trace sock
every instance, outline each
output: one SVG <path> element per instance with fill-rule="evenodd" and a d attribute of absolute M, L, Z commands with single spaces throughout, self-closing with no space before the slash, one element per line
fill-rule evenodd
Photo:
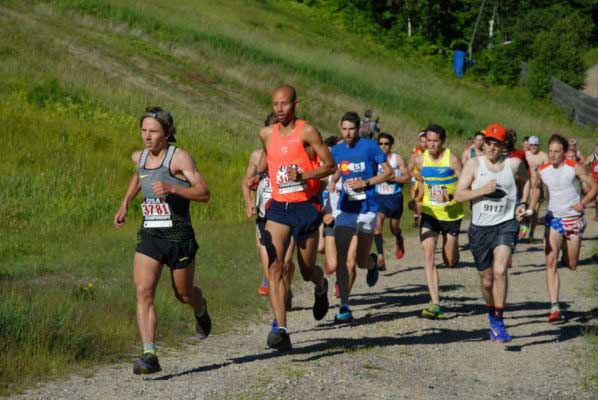
<path fill-rule="evenodd" d="M 266 288 L 268 288 L 268 282 L 265 276 L 263 276 L 262 280 L 261 287 Z"/>
<path fill-rule="evenodd" d="M 502 322 L 503 318 L 504 307 L 501 307 L 495 306 L 495 319 Z"/>
<path fill-rule="evenodd" d="M 489 317 L 494 317 L 496 311 L 494 305 L 490 305 L 488 304 L 486 305 L 488 314 Z"/>
<path fill-rule="evenodd" d="M 154 343 L 144 343 L 143 346 L 143 354 L 150 354 L 155 355 L 156 353 L 156 348 Z"/>
<path fill-rule="evenodd" d="M 288 331 L 286 327 L 280 326 L 278 328 L 278 332 L 282 331 L 288 334 Z"/>
<path fill-rule="evenodd" d="M 554 302 L 556 303 L 551 303 L 551 310 L 550 310 L 551 312 L 558 311 L 560 312 L 560 309 L 559 302 Z"/>
<path fill-rule="evenodd" d="M 383 239 L 382 234 L 375 234 L 374 237 L 375 244 L 378 255 L 382 255 L 384 254 L 383 247 Z"/>

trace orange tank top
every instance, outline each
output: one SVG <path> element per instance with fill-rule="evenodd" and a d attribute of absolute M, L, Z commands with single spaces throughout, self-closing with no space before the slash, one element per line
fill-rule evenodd
<path fill-rule="evenodd" d="M 309 179 L 301 182 L 289 181 L 287 173 L 287 168 L 295 168 L 302 173 L 313 170 L 319 166 L 318 156 L 315 154 L 310 158 L 305 149 L 302 138 L 302 128 L 305 123 L 305 120 L 297 120 L 295 128 L 289 136 L 281 136 L 279 133 L 280 123 L 274 125 L 267 149 L 267 157 L 269 177 L 272 185 L 272 199 L 279 202 L 299 202 L 309 200 L 319 192 L 320 188 L 320 183 L 318 179 Z"/>

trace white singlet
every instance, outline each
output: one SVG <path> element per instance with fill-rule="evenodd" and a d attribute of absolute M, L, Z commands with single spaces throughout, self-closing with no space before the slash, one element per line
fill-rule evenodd
<path fill-rule="evenodd" d="M 574 210 L 573 205 L 579 202 L 581 197 L 581 186 L 575 172 L 576 162 L 571 160 L 565 160 L 563 164 L 555 169 L 551 163 L 547 163 L 538 168 L 541 177 L 543 182 L 547 188 L 549 194 L 548 211 L 552 212 L 553 216 L 559 218 L 575 216 L 581 215 L 581 213 Z"/>
<path fill-rule="evenodd" d="M 477 189 L 485 185 L 491 180 L 496 180 L 496 191 L 491 194 L 472 200 L 472 224 L 479 226 L 493 226 L 513 219 L 515 215 L 515 210 L 517 198 L 517 188 L 509 158 L 504 159 L 503 166 L 501 170 L 497 172 L 490 171 L 486 165 L 487 160 L 486 156 L 477 157 L 479 166 L 475 179 L 472 185 L 473 190 Z"/>
<path fill-rule="evenodd" d="M 272 195 L 272 188 L 270 180 L 268 176 L 264 174 L 257 187 L 256 192 L 256 205 L 258 217 L 265 218 L 266 212 L 266 206 L 267 202 L 271 199 Z"/>

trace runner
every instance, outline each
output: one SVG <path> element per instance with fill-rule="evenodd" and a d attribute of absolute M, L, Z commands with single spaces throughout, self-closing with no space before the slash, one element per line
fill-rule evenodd
<path fill-rule="evenodd" d="M 590 174 L 593 178 L 595 182 L 598 182 L 598 143 L 595 148 L 595 152 L 590 156 L 586 159 L 586 165 L 589 169 Z M 594 221 L 598 221 L 598 194 L 595 199 L 595 208 Z"/>
<path fill-rule="evenodd" d="M 257 209 L 256 228 L 256 251 L 262 263 L 264 273 L 261 284 L 258 289 L 258 294 L 262 296 L 269 296 L 268 279 L 268 256 L 264 242 L 264 233 L 266 221 L 265 214 L 265 209 L 267 202 L 271 199 L 272 188 L 267 174 L 257 174 L 258 163 L 264 149 L 256 149 L 251 154 L 246 173 L 241 185 L 243 195 L 246 205 L 246 215 L 249 217 L 255 216 Z M 291 239 L 285 258 L 284 274 L 287 287 L 291 287 L 295 266 L 292 260 L 294 248 L 294 241 Z M 244 182 L 249 179 L 253 179 L 256 193 L 255 202 L 251 197 L 251 190 Z M 265 121 L 265 126 L 270 126 L 278 122 L 276 116 L 270 112 Z M 288 289 L 286 305 L 287 311 L 290 311 L 292 307 L 292 290 Z"/>
<path fill-rule="evenodd" d="M 355 267 L 350 271 L 347 261 L 349 257 L 351 241 L 356 240 L 356 262 L 359 267 L 368 269 L 366 280 L 369 287 L 374 286 L 378 279 L 378 272 L 375 255 L 370 253 L 374 231 L 376 224 L 376 212 L 378 207 L 374 200 L 374 186 L 379 183 L 387 181 L 392 177 L 393 173 L 384 154 L 376 142 L 358 135 L 360 124 L 359 116 L 353 112 L 348 112 L 341 118 L 340 127 L 344 142 L 340 143 L 332 148 L 332 153 L 335 162 L 338 167 L 335 177 L 340 175 L 342 182 L 342 190 L 337 207 L 341 211 L 335 220 L 335 239 L 337 251 L 337 281 L 339 286 L 341 303 L 339 312 L 334 319 L 335 323 L 343 323 L 352 321 L 352 315 L 349 305 L 349 294 L 356 277 Z M 381 174 L 376 175 L 380 164 L 383 170 Z"/>
<path fill-rule="evenodd" d="M 435 264 L 435 251 L 440 234 L 443 239 L 442 255 L 445 265 L 449 267 L 455 266 L 459 260 L 458 245 L 458 237 L 461 223 L 464 213 L 462 205 L 454 200 L 453 195 L 461 169 L 461 162 L 448 148 L 444 148 L 446 137 L 446 130 L 440 126 L 431 124 L 426 128 L 427 148 L 423 155 L 415 156 L 409 168 L 416 168 L 418 176 L 422 179 L 424 192 L 422 215 L 420 227 L 420 238 L 424 259 L 425 274 L 431 301 L 428 307 L 421 312 L 423 317 L 433 319 L 441 319 L 445 318 L 440 306 L 439 289 L 439 278 L 437 268 Z"/>
<path fill-rule="evenodd" d="M 269 259 L 269 295 L 275 319 L 278 326 L 268 334 L 267 346 L 279 350 L 288 350 L 292 348 L 287 328 L 285 302 L 288 290 L 283 276 L 284 258 L 292 236 L 297 246 L 297 259 L 303 279 L 315 283 L 315 302 L 313 308 L 313 313 L 316 320 L 321 320 L 326 315 L 329 305 L 327 295 L 328 284 L 322 269 L 315 265 L 318 243 L 318 229 L 321 222 L 320 184 L 319 180 L 333 173 L 335 168 L 330 152 L 322 141 L 319 131 L 305 121 L 296 118 L 295 111 L 298 103 L 295 88 L 285 85 L 274 89 L 272 96 L 272 105 L 279 122 L 271 127 L 262 128 L 259 133 L 264 149 L 257 171 L 263 171 L 267 166 L 272 188 L 272 198 L 266 206 L 266 214 L 265 241 Z M 250 181 L 245 184 L 251 185 Z"/>
<path fill-rule="evenodd" d="M 527 171 L 522 161 L 517 158 L 509 158 L 501 153 L 505 143 L 507 134 L 505 126 L 493 124 L 486 128 L 484 139 L 485 143 L 483 156 L 468 161 L 463 169 L 454 195 L 456 200 L 460 202 L 472 201 L 471 223 L 468 234 L 470 247 L 478 270 L 480 274 L 482 294 L 487 305 L 490 339 L 495 342 L 509 342 L 511 338 L 504 325 L 503 314 L 507 296 L 508 282 L 508 274 L 507 263 L 515 248 L 519 227 L 519 222 L 524 218 L 530 190 L 530 184 Z M 527 200 L 517 205 L 517 192 L 522 193 L 522 199 Z"/>
<path fill-rule="evenodd" d="M 470 159 L 480 156 L 484 154 L 484 148 L 483 150 L 484 142 L 484 131 L 476 131 L 473 137 L 473 141 L 472 145 L 465 149 L 462 156 L 461 160 L 463 165 Z"/>
<path fill-rule="evenodd" d="M 583 217 L 586 206 L 596 195 L 598 191 L 597 184 L 581 165 L 572 160 L 566 159 L 565 155 L 569 149 L 567 140 L 560 135 L 554 133 L 548 141 L 548 152 L 549 162 L 538 168 L 538 178 L 534 183 L 535 190 L 533 192 L 530 207 L 534 209 L 539 197 L 539 188 L 542 183 L 546 186 L 548 193 L 548 210 L 545 218 L 546 224 L 545 243 L 547 288 L 551 304 L 550 314 L 547 320 L 551 323 L 561 322 L 561 315 L 559 301 L 559 290 L 560 282 L 557 267 L 559 251 L 563 246 L 563 239 L 565 243 L 564 261 L 569 269 L 575 270 L 577 266 L 582 236 L 585 226 L 585 222 Z M 589 189 L 582 199 L 580 182 L 586 184 Z"/>
<path fill-rule="evenodd" d="M 525 150 L 523 151 L 528 152 L 530 149 L 529 136 L 524 136 L 522 142 L 522 150 Z"/>
<path fill-rule="evenodd" d="M 386 157 L 389 165 L 394 173 L 390 180 L 380 183 L 375 186 L 375 190 L 374 199 L 378 206 L 376 226 L 374 233 L 374 239 L 378 255 L 378 269 L 382 271 L 386 270 L 383 245 L 383 237 L 382 233 L 385 217 L 390 218 L 390 228 L 391 232 L 395 238 L 395 257 L 400 260 L 404 255 L 404 243 L 400 227 L 400 221 L 403 211 L 403 196 L 402 191 L 403 185 L 410 181 L 410 175 L 405 162 L 401 155 L 392 152 L 392 148 L 395 140 L 392 135 L 382 132 L 378 137 L 378 144 Z M 378 174 L 384 173 L 382 165 L 378 165 Z"/>
<path fill-rule="evenodd" d="M 438 287 L 438 271 L 436 267 L 434 255 L 438 241 L 438 236 L 442 234 L 442 257 L 446 266 L 453 267 L 459 262 L 459 232 L 464 213 L 461 203 L 457 203 L 453 197 L 461 169 L 461 161 L 448 148 L 443 147 L 446 140 L 446 132 L 442 126 L 430 124 L 426 129 L 427 148 L 423 155 L 415 156 L 409 168 L 415 168 L 423 183 L 424 195 L 419 236 L 424 257 L 425 274 L 431 301 L 428 307 L 421 312 L 423 317 L 433 319 L 444 319 L 445 317 L 440 306 L 440 299 Z"/>
<path fill-rule="evenodd" d="M 410 191 L 411 199 L 408 204 L 408 207 L 414 212 L 413 227 L 415 228 L 419 227 L 422 206 L 423 194 L 422 186 L 419 179 L 416 179 L 417 169 L 414 167 L 410 172 L 412 185 Z M 409 165 L 411 165 L 414 157 L 423 154 L 426 148 L 427 139 L 426 136 L 426 130 L 418 132 L 418 145 L 412 149 L 411 156 L 410 155 Z"/>
<path fill-rule="evenodd" d="M 200 289 L 194 285 L 195 257 L 198 247 L 191 222 L 189 211 L 190 201 L 206 202 L 211 198 L 206 182 L 189 153 L 170 144 L 175 141 L 175 125 L 171 114 L 159 107 L 149 107 L 140 119 L 141 137 L 145 146 L 144 151 L 135 151 L 132 155 L 132 161 L 137 169 L 132 178 L 120 207 L 114 216 L 115 228 L 123 228 L 129 205 L 141 190 L 143 197 L 141 205 L 143 221 L 137 237 L 138 242 L 134 258 L 134 280 L 136 288 L 137 320 L 143 346 L 143 355 L 134 362 L 133 370 L 135 374 L 148 374 L 161 371 L 155 347 L 156 315 L 154 304 L 154 295 L 164 263 L 169 266 L 175 297 L 182 303 L 187 304 L 193 308 L 196 321 L 196 334 L 199 339 L 205 339 L 211 332 L 211 323 L 206 302 Z"/>
<path fill-rule="evenodd" d="M 567 159 L 575 161 L 583 165 L 584 161 L 584 158 L 582 154 L 577 148 L 577 143 L 576 139 L 572 138 L 568 140 L 568 149 L 565 156 Z"/>
<path fill-rule="evenodd" d="M 526 152 L 526 159 L 529 165 L 531 176 L 532 174 L 532 181 L 535 181 L 538 168 L 548 162 L 548 157 L 546 153 L 540 150 L 540 142 L 538 136 L 531 136 L 528 141 L 530 150 Z M 533 238 L 538 219 L 537 217 L 541 204 L 544 200 L 544 195 L 543 186 L 540 185 L 539 199 L 534 210 L 534 215 L 530 217 L 529 239 L 529 243 L 533 243 Z M 521 239 L 526 235 L 518 237 Z"/>

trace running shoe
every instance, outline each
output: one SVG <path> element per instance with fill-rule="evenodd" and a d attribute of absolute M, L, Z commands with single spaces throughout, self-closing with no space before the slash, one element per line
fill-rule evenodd
<path fill-rule="evenodd" d="M 340 298 L 340 288 L 338 284 L 339 283 L 335 283 L 335 298 Z"/>
<path fill-rule="evenodd" d="M 211 319 L 208 312 L 207 307 L 207 300 L 205 303 L 205 311 L 203 315 L 199 317 L 195 315 L 196 323 L 195 331 L 196 333 L 196 337 L 201 340 L 206 339 L 210 335 L 211 329 Z"/>
<path fill-rule="evenodd" d="M 276 319 L 273 319 L 271 325 L 271 332 L 277 332 L 278 328 L 277 321 Z"/>
<path fill-rule="evenodd" d="M 446 317 L 443 313 L 439 305 L 437 304 L 430 303 L 427 309 L 422 310 L 422 316 L 429 319 L 446 319 Z"/>
<path fill-rule="evenodd" d="M 377 283 L 379 276 L 377 261 L 377 257 L 373 252 L 370 256 L 374 262 L 374 264 L 373 268 L 369 269 L 368 269 L 366 277 L 366 282 L 369 287 L 372 287 Z"/>
<path fill-rule="evenodd" d="M 520 224 L 520 228 L 518 238 L 520 240 L 524 239 L 528 233 L 530 227 L 529 224 Z"/>
<path fill-rule="evenodd" d="M 562 319 L 561 314 L 559 310 L 553 310 L 555 311 L 551 311 L 548 317 L 548 322 L 552 324 L 556 324 L 562 322 Z"/>
<path fill-rule="evenodd" d="M 405 253 L 404 248 L 404 241 L 402 236 L 400 236 L 400 237 L 396 242 L 396 244 L 395 257 L 399 260 L 403 258 Z"/>
<path fill-rule="evenodd" d="M 352 313 L 350 310 L 348 306 L 344 305 L 340 307 L 339 313 L 336 314 L 334 318 L 334 323 L 338 324 L 347 323 L 351 322 L 353 319 Z"/>
<path fill-rule="evenodd" d="M 293 294 L 292 290 L 289 288 L 287 292 L 286 301 L 285 300 L 286 311 L 290 311 L 292 310 Z"/>
<path fill-rule="evenodd" d="M 290 339 L 290 337 L 285 329 L 278 329 L 276 331 L 272 331 L 268 334 L 267 341 L 267 347 L 275 349 L 279 351 L 287 351 L 292 349 L 292 345 Z"/>
<path fill-rule="evenodd" d="M 260 286 L 258 289 L 258 295 L 263 296 L 269 296 L 269 289 L 268 287 Z"/>
<path fill-rule="evenodd" d="M 144 353 L 140 358 L 136 359 L 134 363 L 133 370 L 134 374 L 150 374 L 162 371 L 157 356 L 154 354 L 148 353 Z"/>
<path fill-rule="evenodd" d="M 497 343 L 502 343 L 511 342 L 512 338 L 507 331 L 502 320 L 496 320 L 494 324 L 490 326 L 490 330 L 489 331 L 491 340 Z"/>
<path fill-rule="evenodd" d="M 380 271 L 386 271 L 387 269 L 385 263 L 385 261 L 383 257 L 378 257 L 377 263 L 379 272 Z"/>
<path fill-rule="evenodd" d="M 318 294 L 318 288 L 315 286 L 314 291 L 315 300 L 312 311 L 315 319 L 319 321 L 319 320 L 323 319 L 327 312 L 329 308 L 329 303 L 327 295 L 328 286 L 328 282 L 326 278 L 324 278 L 324 286 Z"/>

